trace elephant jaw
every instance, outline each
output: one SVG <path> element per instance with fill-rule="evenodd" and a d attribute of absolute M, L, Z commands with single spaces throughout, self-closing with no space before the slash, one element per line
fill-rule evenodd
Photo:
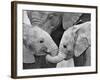
<path fill-rule="evenodd" d="M 53 63 L 57 63 L 62 61 L 62 59 L 63 61 L 65 57 L 66 59 L 66 55 L 63 53 L 59 52 L 58 55 L 55 56 L 47 55 L 46 58 L 47 61 Z"/>

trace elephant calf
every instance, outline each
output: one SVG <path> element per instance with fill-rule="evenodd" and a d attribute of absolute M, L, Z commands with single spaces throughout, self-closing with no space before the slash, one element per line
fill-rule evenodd
<path fill-rule="evenodd" d="M 34 60 L 36 61 L 33 62 L 37 61 L 38 66 L 35 67 L 42 66 L 42 67 L 46 65 L 44 64 L 45 60 L 45 55 L 49 54 L 53 56 L 57 55 L 58 49 L 57 45 L 55 43 L 49 34 L 50 33 L 48 33 L 39 27 L 38 26 L 34 26 L 34 27 L 24 24 L 24 26 L 28 26 L 28 29 L 24 29 L 26 30 L 24 34 L 24 41 L 23 39 L 24 44 L 26 47 L 27 48 L 32 51 L 30 52 L 33 52 L 33 56 L 34 54 L 33 59 L 35 55 L 35 58 L 38 58 Z M 24 56 L 24 62 L 26 58 Z"/>
<path fill-rule="evenodd" d="M 84 57 L 86 58 L 80 59 L 84 61 L 83 66 L 90 66 L 90 56 L 91 40 L 91 34 L 90 36 L 91 32 L 91 22 L 85 22 L 85 23 L 77 25 L 75 25 L 71 27 L 65 31 L 60 42 L 59 51 L 58 55 L 53 57 L 54 56 L 48 55 L 47 54 L 46 59 L 50 62 L 54 63 L 58 63 L 57 67 L 58 66 L 59 68 L 59 64 L 61 68 L 60 62 L 61 64 L 64 64 L 64 66 L 69 66 L 67 65 L 73 66 L 75 65 L 74 62 L 75 64 L 73 57 L 75 56 L 76 58 L 80 56 L 81 54 L 85 52 L 86 56 Z M 61 62 L 62 60 L 62 63 Z M 71 62 L 68 62 L 69 61 Z M 72 65 L 71 64 L 72 62 Z"/>

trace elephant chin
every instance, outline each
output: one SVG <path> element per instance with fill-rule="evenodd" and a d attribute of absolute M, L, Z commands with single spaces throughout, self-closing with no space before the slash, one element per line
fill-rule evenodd
<path fill-rule="evenodd" d="M 54 56 L 49 55 L 49 54 L 46 56 L 46 60 L 49 62 L 54 63 L 58 63 L 65 59 L 66 57 L 67 56 L 63 53 L 59 52 L 58 55 Z"/>

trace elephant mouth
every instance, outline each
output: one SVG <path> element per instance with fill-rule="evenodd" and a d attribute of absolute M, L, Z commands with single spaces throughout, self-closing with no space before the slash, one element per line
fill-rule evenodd
<path fill-rule="evenodd" d="M 53 49 L 55 50 L 52 50 L 48 52 L 49 51 L 44 51 L 45 53 L 51 55 L 52 56 L 56 56 L 58 53 L 58 49 Z"/>
<path fill-rule="evenodd" d="M 40 56 L 48 54 L 46 53 L 47 49 L 46 47 L 45 47 L 43 47 L 38 51 L 37 52 L 35 55 Z"/>

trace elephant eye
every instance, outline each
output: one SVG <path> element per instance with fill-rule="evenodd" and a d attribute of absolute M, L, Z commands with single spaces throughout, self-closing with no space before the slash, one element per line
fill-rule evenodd
<path fill-rule="evenodd" d="M 67 48 L 67 45 L 63 45 L 64 48 Z"/>
<path fill-rule="evenodd" d="M 42 43 L 45 41 L 43 40 L 38 41 L 41 43 Z"/>

